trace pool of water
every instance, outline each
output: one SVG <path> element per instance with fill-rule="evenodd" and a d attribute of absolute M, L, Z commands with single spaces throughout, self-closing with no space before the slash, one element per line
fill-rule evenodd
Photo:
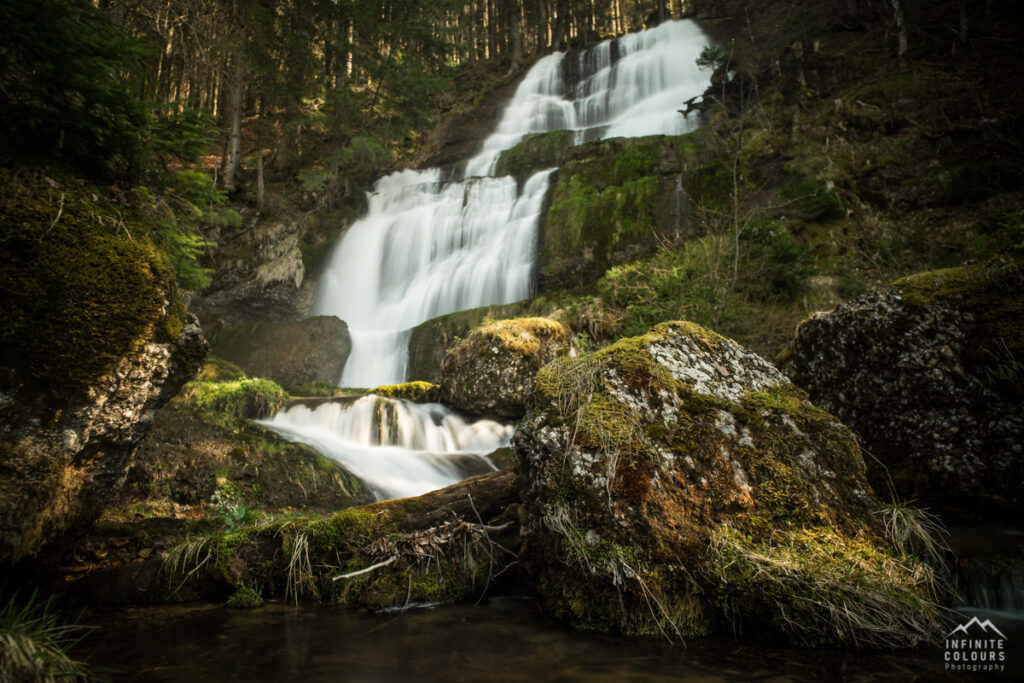
<path fill-rule="evenodd" d="M 362 613 L 327 605 L 294 606 L 275 602 L 253 610 L 234 610 L 210 604 L 91 609 L 81 620 L 99 627 L 80 644 L 75 654 L 87 657 L 105 679 L 116 680 L 177 681 L 375 681 L 564 681 L 667 681 L 681 678 L 708 683 L 722 681 L 838 681 L 917 680 L 943 675 L 943 650 L 931 649 L 885 653 L 862 653 L 794 648 L 726 638 L 692 640 L 684 644 L 632 640 L 571 630 L 543 618 L 532 600 L 496 597 L 479 605 L 463 605 L 386 614 Z"/>

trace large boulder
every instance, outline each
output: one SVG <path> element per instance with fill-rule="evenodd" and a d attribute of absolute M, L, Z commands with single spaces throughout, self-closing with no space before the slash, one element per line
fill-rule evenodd
<path fill-rule="evenodd" d="M 0 498 L 0 565 L 30 556 L 93 521 L 124 474 L 130 457 L 156 410 L 193 376 L 208 348 L 196 320 L 185 312 L 168 260 L 148 241 L 148 228 L 139 218 L 108 199 L 104 189 L 53 168 L 44 176 L 35 169 L 0 170 L 0 321 Z"/>
<path fill-rule="evenodd" d="M 538 370 L 559 355 L 574 355 L 577 349 L 571 330 L 555 320 L 537 317 L 497 321 L 478 326 L 462 341 L 449 350 L 441 369 L 441 397 L 443 402 L 470 413 L 507 419 L 517 419 L 524 414 L 527 401 L 532 393 Z"/>
<path fill-rule="evenodd" d="M 1024 360 L 1024 276 L 1019 266 L 951 268 L 909 277 L 802 322 L 790 347 L 779 358 L 780 367 L 820 405 L 839 417 L 856 432 L 872 458 L 867 462 L 877 488 L 894 487 L 897 496 L 935 508 L 949 521 L 997 520 L 1001 522 L 1024 520 Z"/>
<path fill-rule="evenodd" d="M 235 364 L 250 376 L 271 378 L 292 393 L 299 392 L 303 385 L 317 382 L 335 384 L 340 377 L 352 348 L 347 323 L 333 316 L 318 316 L 295 322 L 268 322 L 233 326 L 222 329 L 214 339 L 213 354 Z"/>
<path fill-rule="evenodd" d="M 923 567 L 892 549 L 874 512 L 878 509 L 854 435 L 833 417 L 818 409 L 773 366 L 737 344 L 688 322 L 661 324 L 642 337 L 624 339 L 593 354 L 556 360 L 540 372 L 530 412 L 513 439 L 523 506 L 523 562 L 535 582 L 544 611 L 575 626 L 634 635 L 695 636 L 738 625 L 781 632 L 802 643 L 836 642 L 864 646 L 897 647 L 933 639 L 940 634 Z"/>

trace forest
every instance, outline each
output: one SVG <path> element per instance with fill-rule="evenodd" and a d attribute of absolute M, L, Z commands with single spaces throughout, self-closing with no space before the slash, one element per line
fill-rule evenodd
<path fill-rule="evenodd" d="M 0 0 L 0 680 L 332 679 L 342 676 L 515 680 L 550 676 L 645 680 L 709 673 L 733 681 L 773 675 L 935 677 L 1019 671 L 1024 662 L 1004 644 L 1022 634 L 1024 431 L 1024 202 L 1022 14 L 1013 0 L 407 0 Z M 201 654 L 203 638 L 225 644 L 220 655 Z"/>

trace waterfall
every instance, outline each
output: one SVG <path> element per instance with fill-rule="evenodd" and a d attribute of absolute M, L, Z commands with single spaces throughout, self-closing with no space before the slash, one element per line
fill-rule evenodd
<path fill-rule="evenodd" d="M 379 179 L 368 197 L 368 213 L 350 227 L 336 248 L 321 283 L 315 312 L 347 321 L 353 348 L 339 383 L 345 386 L 366 387 L 405 381 L 410 329 L 428 319 L 460 310 L 521 300 L 530 295 L 537 229 L 553 169 L 537 172 L 520 186 L 513 177 L 493 176 L 499 155 L 530 134 L 559 130 L 574 130 L 576 144 L 597 138 L 685 133 L 697 124 L 677 112 L 684 101 L 706 90 L 709 74 L 696 69 L 696 58 L 709 41 L 694 23 L 682 20 L 604 43 L 572 57 L 560 52 L 540 59 L 523 78 L 494 132 L 483 142 L 480 152 L 466 163 L 461 179 L 446 180 L 440 169 L 403 170 Z M 469 474 L 493 468 L 484 456 L 509 442 L 513 428 L 486 420 L 469 423 L 439 404 L 423 405 L 368 396 L 291 405 L 263 424 L 291 439 L 307 443 L 343 464 L 381 497 L 417 495 L 458 481 Z"/>
<path fill-rule="evenodd" d="M 692 21 L 676 21 L 598 45 L 569 59 L 565 53 L 549 54 L 534 65 L 521 82 L 493 134 L 484 141 L 481 151 L 466 163 L 463 179 L 445 183 L 440 169 L 404 170 L 379 179 L 369 197 L 367 215 L 352 225 L 338 245 L 322 280 L 315 313 L 336 316 L 348 322 L 353 349 L 339 382 L 345 386 L 368 386 L 405 381 L 409 330 L 424 321 L 448 313 L 486 305 L 510 303 L 529 297 L 538 222 L 552 169 L 534 174 L 520 190 L 512 177 L 492 177 L 500 153 L 512 147 L 529 134 L 563 129 L 575 131 L 577 143 L 596 138 L 684 133 L 697 124 L 677 113 L 683 101 L 706 90 L 709 74 L 696 68 L 696 58 L 710 41 Z"/>
<path fill-rule="evenodd" d="M 369 395 L 353 399 L 337 399 L 292 404 L 261 424 L 291 440 L 305 443 L 339 462 L 371 488 L 378 499 L 414 496 L 458 482 L 467 476 L 496 469 L 485 456 L 497 449 L 508 445 L 512 435 L 512 427 L 488 420 L 468 422 L 438 403 L 421 404 Z"/>

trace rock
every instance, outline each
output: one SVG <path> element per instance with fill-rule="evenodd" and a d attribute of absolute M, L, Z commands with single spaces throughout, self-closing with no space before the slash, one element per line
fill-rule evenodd
<path fill-rule="evenodd" d="M 647 138 L 598 140 L 566 150 L 557 158 L 566 160 L 553 179 L 549 202 L 541 221 L 537 258 L 538 281 L 542 291 L 579 288 L 598 281 L 609 268 L 654 252 L 659 244 L 685 237 L 689 199 L 682 182 L 686 169 L 695 163 L 694 144 L 690 136 L 668 137 L 655 136 Z M 505 153 L 501 159 L 511 162 L 522 156 L 518 147 Z M 524 147 L 535 147 L 547 138 L 525 140 Z M 513 168 L 518 169 L 525 163 L 520 161 Z"/>
<path fill-rule="evenodd" d="M 300 393 L 303 385 L 311 383 L 337 383 L 351 350 L 351 343 L 346 323 L 333 316 L 319 316 L 296 322 L 268 322 L 234 326 L 221 330 L 214 339 L 213 354 L 237 365 L 249 376 L 272 378 L 290 392 Z"/>
<path fill-rule="evenodd" d="M 58 411 L 49 412 L 44 403 L 10 398 L 18 393 L 7 393 L 0 433 L 0 553 L 0 563 L 12 562 L 37 553 L 42 547 L 90 524 L 100 513 L 108 498 L 123 480 L 133 451 L 145 434 L 157 408 L 164 404 L 195 374 L 209 348 L 194 317 L 189 315 L 174 342 L 147 341 L 138 351 L 122 358 L 112 371 Z M 39 415 L 53 415 L 49 420 L 39 420 Z"/>
<path fill-rule="evenodd" d="M 878 506 L 865 476 L 864 465 L 854 435 L 834 418 L 813 406 L 775 367 L 734 343 L 689 322 L 659 324 L 645 336 L 625 339 L 589 355 L 555 360 L 540 371 L 530 411 L 513 439 L 522 502 L 523 561 L 546 613 L 580 628 L 678 639 L 738 626 L 782 632 L 800 643 L 838 642 L 859 646 L 898 647 L 938 638 L 937 614 L 915 559 L 899 556 L 886 539 L 875 512 Z"/>
<path fill-rule="evenodd" d="M 804 321 L 788 349 L 779 358 L 780 367 L 820 405 L 837 415 L 857 433 L 866 451 L 874 457 L 867 460 L 870 475 L 879 491 L 895 486 L 895 495 L 935 509 L 948 521 L 962 522 L 988 520 L 1004 523 L 1024 521 L 1024 459 L 1017 448 L 1024 440 L 1024 368 L 1024 305 L 1021 300 L 1024 278 L 1018 266 L 956 268 L 915 275 Z"/>
<path fill-rule="evenodd" d="M 296 219 L 259 221 L 254 219 L 235 235 L 226 235 L 220 240 L 226 245 L 218 256 L 217 268 L 213 282 L 201 298 L 201 306 L 207 312 L 232 324 L 255 319 L 292 320 L 299 316 L 309 302 L 305 289 L 306 275 L 300 244 L 306 227 Z"/>
<path fill-rule="evenodd" d="M 465 340 L 453 347 L 446 356 L 441 369 L 441 397 L 443 402 L 469 413 L 508 419 L 518 419 L 525 411 L 526 403 L 533 390 L 536 376 L 541 367 L 560 355 L 574 355 L 577 350 L 573 335 L 563 324 L 549 318 L 524 318 L 487 323 L 474 329 Z"/>
<path fill-rule="evenodd" d="M 322 513 L 373 501 L 372 496 L 359 481 L 332 461 L 305 445 L 287 441 L 259 425 L 218 411 L 215 421 L 204 419 L 202 411 L 183 398 L 175 400 L 157 412 L 151 431 L 136 453 L 124 484 L 117 492 L 117 499 L 124 503 L 167 499 L 179 505 L 194 506 L 211 502 L 218 494 L 223 503 L 232 503 L 256 510 L 275 511 L 289 508 Z"/>

